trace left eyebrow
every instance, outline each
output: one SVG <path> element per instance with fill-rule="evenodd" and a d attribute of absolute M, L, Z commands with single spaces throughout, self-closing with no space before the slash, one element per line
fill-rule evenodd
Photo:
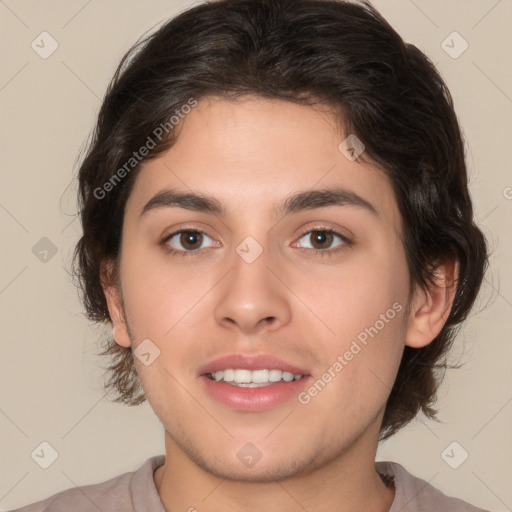
<path fill-rule="evenodd" d="M 298 192 L 288 198 L 282 203 L 273 208 L 272 214 L 277 217 L 283 216 L 292 213 L 331 206 L 351 206 L 365 210 L 379 218 L 378 210 L 370 202 L 352 191 L 336 187 L 335 188 L 317 189 Z M 163 208 L 182 208 L 193 211 L 204 212 L 226 217 L 227 209 L 220 201 L 213 197 L 196 193 L 182 192 L 172 189 L 165 189 L 160 191 L 148 201 L 142 209 L 140 217 L 152 210 Z"/>
<path fill-rule="evenodd" d="M 378 210 L 367 200 L 352 191 L 343 188 L 335 187 L 334 188 L 318 189 L 309 190 L 297 193 L 286 199 L 284 202 L 273 209 L 274 216 L 284 216 L 290 213 L 331 206 L 350 206 L 360 208 L 369 212 L 379 218 Z"/>

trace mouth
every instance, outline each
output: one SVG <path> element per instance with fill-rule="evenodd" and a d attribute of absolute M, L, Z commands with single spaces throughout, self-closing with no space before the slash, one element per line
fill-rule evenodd
<path fill-rule="evenodd" d="M 268 410 L 295 399 L 311 378 L 309 372 L 305 369 L 282 360 L 268 354 L 235 354 L 219 358 L 202 367 L 197 374 L 206 392 L 214 401 L 237 411 L 258 412 Z"/>
<path fill-rule="evenodd" d="M 278 382 L 290 382 L 304 378 L 304 374 L 296 374 L 278 369 L 258 369 L 254 370 L 244 369 L 225 369 L 206 374 L 206 377 L 216 382 L 224 382 L 233 386 L 254 388 L 259 387 L 264 387 L 272 385 Z"/>

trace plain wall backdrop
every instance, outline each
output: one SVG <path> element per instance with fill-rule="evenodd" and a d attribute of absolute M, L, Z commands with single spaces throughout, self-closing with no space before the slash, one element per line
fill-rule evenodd
<path fill-rule="evenodd" d="M 0 220 L 2 245 L 0 275 L 1 341 L 0 376 L 0 510 L 9 510 L 74 486 L 96 483 L 138 468 L 147 457 L 164 452 L 164 430 L 147 403 L 134 409 L 106 401 L 102 387 L 103 360 L 96 355 L 102 329 L 88 324 L 68 272 L 74 245 L 81 233 L 75 203 L 77 159 L 92 129 L 104 92 L 122 55 L 145 32 L 197 2 L 170 0 L 123 1 L 119 0 L 0 0 L 0 79 L 1 137 Z M 512 510 L 511 464 L 512 458 L 512 348 L 511 337 L 512 297 L 511 260 L 512 252 L 512 176 L 510 164 L 512 113 L 512 74 L 510 69 L 512 4 L 510 0 L 381 0 L 373 2 L 404 39 L 415 44 L 433 60 L 450 88 L 467 142 L 472 193 L 477 219 L 493 250 L 490 267 L 475 311 L 457 338 L 451 362 L 465 362 L 461 370 L 449 370 L 439 393 L 439 423 L 419 419 L 379 447 L 378 459 L 394 460 L 443 491 L 494 511 Z M 45 441 L 56 450 L 58 457 L 48 469 L 41 468 L 30 455 Z"/>

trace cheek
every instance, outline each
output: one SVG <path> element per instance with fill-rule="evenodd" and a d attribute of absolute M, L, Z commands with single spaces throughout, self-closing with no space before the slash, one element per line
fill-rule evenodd
<path fill-rule="evenodd" d="M 404 347 L 405 326 L 404 322 L 408 293 L 408 272 L 403 250 L 392 250 L 362 254 L 353 265 L 347 266 L 334 283 L 326 280 L 321 293 L 317 293 L 318 309 L 328 313 L 325 320 L 334 332 L 330 343 L 323 343 L 325 368 L 337 377 L 332 378 L 333 385 L 326 386 L 324 400 L 338 411 L 349 412 L 358 417 L 370 416 L 385 405 L 397 373 Z M 339 409 L 340 400 L 344 407 Z"/>
<path fill-rule="evenodd" d="M 199 308 L 195 307 L 211 286 L 208 278 L 209 272 L 190 272 L 185 265 L 172 265 L 167 261 L 164 251 L 144 251 L 127 245 L 124 254 L 130 255 L 121 262 L 121 271 L 123 278 L 123 295 L 127 319 L 133 335 L 138 339 L 148 338 L 165 343 L 177 332 L 188 328 L 197 323 L 197 316 Z"/>
<path fill-rule="evenodd" d="M 303 298 L 307 306 L 323 322 L 317 324 L 327 335 L 330 340 L 328 344 L 332 349 L 339 350 L 361 333 L 375 325 L 382 328 L 382 322 L 387 321 L 385 331 L 390 331 L 390 324 L 395 328 L 400 324 L 400 328 L 408 294 L 409 278 L 406 262 L 401 248 L 385 247 L 379 250 L 369 251 L 359 251 L 345 260 L 338 266 L 331 266 L 328 272 L 305 272 L 299 275 L 296 284 L 297 294 Z M 393 339 L 400 338 L 393 335 Z M 334 344 L 331 340 L 337 340 Z"/>
<path fill-rule="evenodd" d="M 404 336 L 403 320 L 404 308 L 396 301 L 377 315 L 372 314 L 362 314 L 357 317 L 346 317 L 346 321 L 337 323 L 338 331 L 336 342 L 329 345 L 323 344 L 323 363 L 310 388 L 306 389 L 301 401 L 311 401 L 312 411 L 319 415 L 325 415 L 326 410 L 332 422 L 346 426 L 348 432 L 353 427 L 367 423 L 385 406 L 394 383 L 403 351 L 404 344 L 402 340 Z"/>
<path fill-rule="evenodd" d="M 327 336 L 319 338 L 322 347 L 319 351 L 322 366 L 319 371 L 320 382 L 317 387 L 322 390 L 323 398 L 318 401 L 317 406 L 328 404 L 327 409 L 335 411 L 334 416 L 349 414 L 361 418 L 369 417 L 385 405 L 394 382 L 403 351 L 405 334 L 404 317 L 408 292 L 408 271 L 403 251 L 398 247 L 360 253 L 344 266 L 340 266 L 338 272 L 319 280 L 309 296 L 311 308 L 316 310 L 331 332 Z M 324 389 L 325 380 L 330 382 Z"/>

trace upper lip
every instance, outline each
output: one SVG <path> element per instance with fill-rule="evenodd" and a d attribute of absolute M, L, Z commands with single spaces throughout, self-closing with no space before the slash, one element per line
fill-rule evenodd
<path fill-rule="evenodd" d="M 211 361 L 203 366 L 199 370 L 199 375 L 203 375 L 226 369 L 246 369 L 250 370 L 267 369 L 276 369 L 289 372 L 298 375 L 307 375 L 308 371 L 300 367 L 282 360 L 270 354 L 243 354 L 233 354 L 222 356 Z"/>

